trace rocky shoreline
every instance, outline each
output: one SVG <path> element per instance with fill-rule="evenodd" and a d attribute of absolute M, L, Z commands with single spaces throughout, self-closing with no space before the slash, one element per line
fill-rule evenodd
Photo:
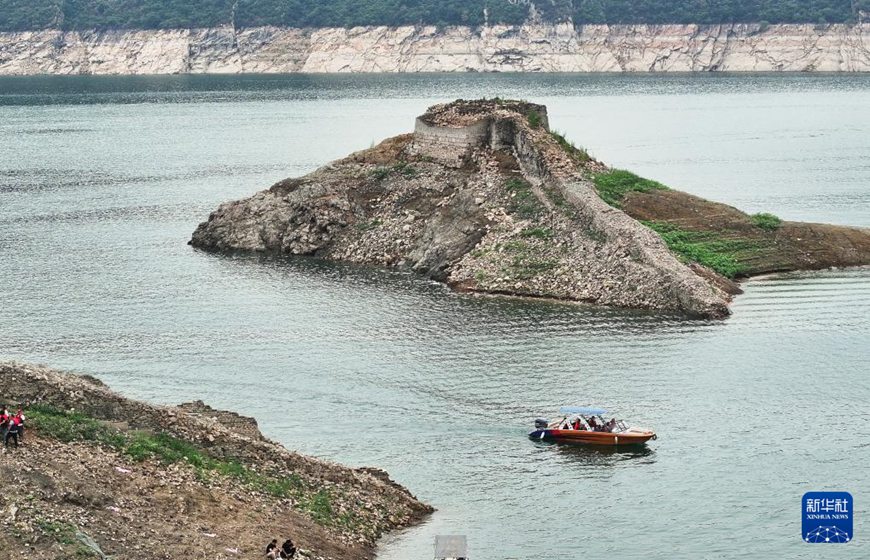
<path fill-rule="evenodd" d="M 550 130 L 545 106 L 496 99 L 457 102 L 432 107 L 417 120 L 414 133 L 399 136 L 330 164 L 304 177 L 285 180 L 247 199 L 224 204 L 194 231 L 190 244 L 206 250 L 268 252 L 411 269 L 463 291 L 554 299 L 679 313 L 694 317 L 717 318 L 728 316 L 731 297 L 740 291 L 733 279 L 762 272 L 870 264 L 870 230 L 822 225 L 783 223 L 773 215 L 748 216 L 738 210 L 676 191 L 624 171 L 610 169 Z"/>
<path fill-rule="evenodd" d="M 262 436 L 253 419 L 213 409 L 198 401 L 177 407 L 154 406 L 122 397 L 95 379 L 36 366 L 0 363 L 0 380 L 6 405 L 24 405 L 28 419 L 24 446 L 8 450 L 0 459 L 6 482 L 0 501 L 4 528 L 0 533 L 0 550 L 15 551 L 17 558 L 73 557 L 100 558 L 102 554 L 116 558 L 172 559 L 203 556 L 222 559 L 259 557 L 270 538 L 291 536 L 306 558 L 372 559 L 376 541 L 383 533 L 417 523 L 433 510 L 377 469 L 353 469 L 294 453 Z"/>
<path fill-rule="evenodd" d="M 755 72 L 870 72 L 870 25 L 756 24 L 686 25 L 574 25 L 570 22 L 561 24 L 493 25 L 476 28 L 423 26 L 302 29 L 267 27 L 237 29 L 232 27 L 197 29 L 77 31 L 46 30 L 0 33 L 0 75 L 79 74 L 139 75 L 150 74 L 388 72 Z"/>

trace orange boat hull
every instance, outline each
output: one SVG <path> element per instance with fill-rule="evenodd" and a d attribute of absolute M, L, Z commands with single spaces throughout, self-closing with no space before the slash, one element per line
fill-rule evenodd
<path fill-rule="evenodd" d="M 655 433 L 645 431 L 616 433 L 579 430 L 544 429 L 546 430 L 537 430 L 529 434 L 529 438 L 550 441 L 606 446 L 639 445 L 657 437 Z"/>

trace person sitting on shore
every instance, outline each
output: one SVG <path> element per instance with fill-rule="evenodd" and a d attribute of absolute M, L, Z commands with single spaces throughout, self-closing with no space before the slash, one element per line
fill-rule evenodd
<path fill-rule="evenodd" d="M 296 555 L 297 549 L 292 541 L 289 537 L 283 544 L 281 548 L 281 559 L 292 559 Z"/>
<path fill-rule="evenodd" d="M 266 552 L 265 557 L 273 560 L 279 558 L 280 550 L 278 547 L 278 543 L 277 539 L 273 539 L 266 547 Z"/>

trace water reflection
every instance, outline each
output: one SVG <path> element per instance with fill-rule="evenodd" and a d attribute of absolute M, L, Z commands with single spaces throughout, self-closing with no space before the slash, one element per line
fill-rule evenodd
<path fill-rule="evenodd" d="M 656 462 L 656 451 L 648 446 L 633 446 L 615 447 L 593 446 L 581 444 L 571 444 L 547 442 L 533 442 L 534 446 L 542 453 L 553 453 L 565 464 L 587 467 L 600 468 L 616 467 L 625 462 L 643 460 L 643 462 L 651 464 Z"/>

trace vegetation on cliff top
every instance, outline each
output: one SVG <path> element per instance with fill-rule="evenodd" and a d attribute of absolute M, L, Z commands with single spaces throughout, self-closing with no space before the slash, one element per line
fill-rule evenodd
<path fill-rule="evenodd" d="M 625 170 L 614 169 L 610 171 L 597 174 L 592 178 L 600 197 L 606 202 L 612 206 L 619 208 L 624 197 L 630 192 L 647 192 L 655 190 L 669 190 L 666 186 L 656 181 L 643 178 Z"/>
<path fill-rule="evenodd" d="M 530 17 L 529 3 L 500 0 L 327 0 L 306 3 L 300 0 L 0 0 L 0 32 L 52 28 L 68 30 L 190 28 L 230 25 L 239 28 L 270 25 L 294 27 L 351 27 L 361 25 L 455 25 L 478 26 L 488 23 L 521 24 Z M 576 24 L 665 23 L 696 23 L 707 24 L 741 22 L 765 23 L 836 23 L 857 21 L 860 10 L 870 10 L 869 0 L 550 0 L 532 2 L 537 14 L 546 22 L 572 21 Z"/>

